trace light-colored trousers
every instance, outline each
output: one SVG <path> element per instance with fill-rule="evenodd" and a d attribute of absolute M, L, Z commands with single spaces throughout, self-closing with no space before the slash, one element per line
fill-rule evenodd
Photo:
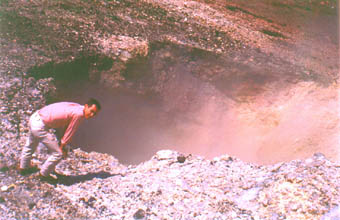
<path fill-rule="evenodd" d="M 35 151 L 39 143 L 40 142 L 44 144 L 52 153 L 48 158 L 43 164 L 40 171 L 41 175 L 47 176 L 54 171 L 56 166 L 62 159 L 63 154 L 59 147 L 57 139 L 55 134 L 49 132 L 49 128 L 44 124 L 38 112 L 36 112 L 30 117 L 29 124 L 29 136 L 26 145 L 23 149 L 20 162 L 20 168 L 24 169 L 29 167 L 32 157 L 32 155 Z"/>

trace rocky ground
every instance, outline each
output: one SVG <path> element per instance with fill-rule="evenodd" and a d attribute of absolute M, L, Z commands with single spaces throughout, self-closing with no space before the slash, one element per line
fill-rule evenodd
<path fill-rule="evenodd" d="M 338 104 L 339 42 L 337 30 L 337 1 L 257 1 L 253 3 L 238 1 L 117 0 L 109 1 L 18 1 L 0 1 L 0 136 L 0 219 L 324 219 L 340 219 L 340 167 L 337 135 L 339 131 Z M 75 86 L 69 81 L 97 83 L 107 87 L 132 89 L 139 93 L 156 92 L 161 97 L 172 97 L 172 102 L 167 105 L 170 112 L 174 103 L 187 103 L 175 109 L 181 111 L 194 103 L 189 100 L 195 96 L 177 94 L 175 90 L 191 94 L 187 89 L 173 87 L 172 83 L 186 78 L 172 79 L 165 64 L 183 62 L 196 78 L 213 88 L 202 94 L 203 100 L 210 96 L 235 108 L 240 121 L 258 131 L 272 137 L 290 129 L 289 117 L 296 116 L 296 132 L 286 133 L 276 142 L 271 138 L 257 149 L 257 154 L 266 155 L 265 165 L 260 165 L 226 155 L 208 159 L 189 152 L 196 146 L 184 151 L 161 150 L 149 160 L 137 165 L 124 165 L 111 155 L 75 149 L 56 169 L 60 174 L 58 183 L 52 184 L 38 180 L 35 173 L 22 177 L 15 169 L 21 149 L 27 134 L 27 118 L 37 109 L 59 97 L 61 85 Z M 146 58 L 154 62 L 156 70 L 164 70 L 162 74 L 154 75 L 146 80 L 132 71 L 130 67 Z M 304 103 L 301 113 L 306 116 L 301 118 L 289 109 L 297 103 Z M 34 162 L 40 165 L 47 155 L 43 146 L 39 154 L 35 155 Z M 312 126 L 303 122 L 316 119 L 317 123 Z M 318 109 L 314 115 L 308 109 Z M 226 65 L 230 71 L 221 71 Z M 293 133 L 303 134 L 300 139 Z M 272 154 L 272 146 L 278 154 Z M 266 123 L 256 127 L 262 120 Z M 241 157 L 238 152 L 230 152 Z M 282 130 L 269 130 L 278 127 Z"/>
<path fill-rule="evenodd" d="M 62 162 L 56 171 L 64 173 L 55 185 L 41 182 L 33 174 L 29 176 L 21 176 L 11 167 L 3 167 L 1 175 L 1 219 L 325 219 L 339 219 L 339 164 L 333 163 L 328 160 L 321 154 L 317 154 L 307 160 L 299 160 L 267 166 L 257 166 L 226 155 L 210 160 L 190 155 L 184 155 L 177 152 L 168 150 L 160 151 L 148 161 L 137 166 L 123 166 L 112 156 L 96 153 L 86 153 L 76 148 L 67 160 Z"/>

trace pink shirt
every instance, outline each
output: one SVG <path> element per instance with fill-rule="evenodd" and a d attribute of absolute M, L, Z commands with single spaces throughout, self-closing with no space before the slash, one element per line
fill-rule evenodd
<path fill-rule="evenodd" d="M 85 117 L 84 114 L 84 106 L 76 103 L 68 102 L 61 102 L 48 105 L 39 110 L 38 112 L 45 125 L 51 128 L 58 129 L 64 129 L 64 134 L 61 140 L 61 144 L 65 144 L 69 143 L 80 123 Z"/>

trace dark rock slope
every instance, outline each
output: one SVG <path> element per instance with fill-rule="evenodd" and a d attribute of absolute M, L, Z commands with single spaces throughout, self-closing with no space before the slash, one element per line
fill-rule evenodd
<path fill-rule="evenodd" d="M 203 56 L 207 53 L 232 57 L 234 61 L 250 68 L 270 68 L 282 74 L 280 85 L 287 88 L 302 83 L 311 83 L 319 89 L 327 88 L 338 93 L 338 66 L 337 1 L 257 1 L 253 4 L 246 1 L 201 1 L 165 0 L 41 1 L 37 0 L 23 1 L 0 1 L 0 188 L 0 219 L 223 219 L 340 219 L 340 167 L 335 142 L 327 142 L 335 145 L 330 146 L 332 161 L 318 153 L 308 158 L 262 166 L 244 162 L 234 157 L 223 155 L 209 160 L 202 157 L 164 149 L 145 162 L 138 165 L 123 165 L 113 156 L 94 152 L 88 153 L 76 148 L 56 169 L 62 174 L 55 185 L 37 180 L 36 173 L 22 177 L 15 169 L 21 149 L 27 135 L 27 121 L 32 112 L 54 99 L 58 89 L 58 82 L 68 79 L 77 80 L 83 77 L 69 73 L 68 64 L 72 63 L 82 67 L 89 82 L 98 82 L 106 86 L 131 88 L 134 82 L 124 72 L 127 63 L 137 58 L 149 56 L 152 45 L 161 43 L 187 47 Z M 40 148 L 40 154 L 35 155 L 33 162 L 39 165 L 46 157 L 45 148 Z M 207 81 L 214 76 L 214 70 L 196 77 Z M 162 76 L 157 87 L 162 88 Z M 326 120 L 338 121 L 338 117 Z"/>

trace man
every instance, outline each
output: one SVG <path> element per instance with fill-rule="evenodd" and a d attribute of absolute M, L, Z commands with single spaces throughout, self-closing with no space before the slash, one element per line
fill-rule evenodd
<path fill-rule="evenodd" d="M 44 144 L 52 153 L 40 168 L 40 178 L 44 180 L 52 180 L 50 174 L 54 171 L 56 166 L 62 159 L 67 157 L 67 152 L 66 145 L 70 142 L 72 137 L 83 119 L 89 119 L 95 116 L 100 111 L 101 107 L 98 101 L 92 98 L 83 106 L 77 103 L 67 102 L 60 102 L 48 105 L 37 111 L 30 117 L 29 124 L 29 136 L 26 145 L 23 149 L 20 162 L 19 169 L 21 173 L 25 173 L 25 171 L 32 169 L 30 162 L 33 154 L 40 142 Z M 51 128 L 64 131 L 59 145 L 54 133 L 49 132 L 50 127 Z"/>

